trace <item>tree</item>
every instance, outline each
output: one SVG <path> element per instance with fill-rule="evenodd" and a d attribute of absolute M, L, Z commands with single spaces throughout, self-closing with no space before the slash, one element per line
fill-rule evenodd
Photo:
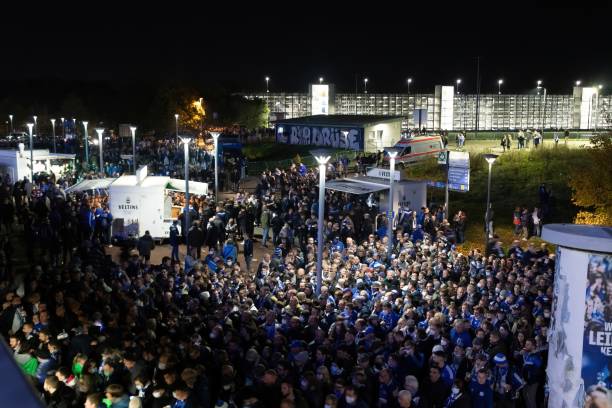
<path fill-rule="evenodd" d="M 174 115 L 178 113 L 179 117 L 179 132 L 197 132 L 203 123 L 206 112 L 204 106 L 204 101 L 197 90 L 183 86 L 179 86 L 167 85 L 160 88 L 157 95 L 151 105 L 149 125 L 153 128 L 170 130 L 174 133 Z"/>
<path fill-rule="evenodd" d="M 590 159 L 587 166 L 574 166 L 570 175 L 569 184 L 572 189 L 572 202 L 583 209 L 574 221 L 582 223 L 612 225 L 612 159 L 612 134 L 594 136 L 591 140 L 592 147 L 588 153 Z"/>

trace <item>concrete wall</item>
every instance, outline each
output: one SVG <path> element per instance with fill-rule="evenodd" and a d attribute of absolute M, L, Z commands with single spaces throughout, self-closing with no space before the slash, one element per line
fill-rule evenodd
<path fill-rule="evenodd" d="M 364 129 L 364 152 L 376 152 L 387 147 L 395 145 L 401 136 L 401 119 L 367 126 Z"/>

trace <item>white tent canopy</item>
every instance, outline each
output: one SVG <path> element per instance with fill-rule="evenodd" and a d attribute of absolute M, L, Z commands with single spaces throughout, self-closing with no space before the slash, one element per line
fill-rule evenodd
<path fill-rule="evenodd" d="M 326 189 L 338 191 L 351 194 L 368 194 L 388 189 L 388 186 L 371 184 L 367 183 L 360 182 L 348 179 L 341 179 L 328 181 L 325 184 Z"/>
<path fill-rule="evenodd" d="M 116 179 L 112 178 L 104 178 L 98 179 L 84 180 L 74 185 L 67 188 L 66 191 L 67 193 L 88 191 L 97 190 L 107 190 L 112 182 L 113 183 Z"/>
<path fill-rule="evenodd" d="M 208 184 L 200 182 L 189 181 L 189 189 L 191 194 L 204 195 L 208 193 Z M 175 190 L 181 192 L 185 192 L 185 180 L 178 179 L 174 179 L 170 178 L 167 184 L 166 188 L 168 189 Z"/>

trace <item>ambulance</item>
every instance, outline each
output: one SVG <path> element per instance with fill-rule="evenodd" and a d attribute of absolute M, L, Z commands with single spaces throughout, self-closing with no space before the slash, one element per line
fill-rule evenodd
<path fill-rule="evenodd" d="M 396 165 L 400 168 L 410 165 L 429 158 L 437 158 L 441 152 L 445 152 L 445 150 L 441 135 L 429 135 L 427 136 L 417 136 L 410 138 L 401 138 L 395 146 L 394 146 L 399 152 L 396 158 Z M 385 163 L 389 160 L 388 155 L 385 155 Z"/>

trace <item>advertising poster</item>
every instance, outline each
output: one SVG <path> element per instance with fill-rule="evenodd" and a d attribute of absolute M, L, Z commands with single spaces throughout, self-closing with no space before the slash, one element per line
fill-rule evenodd
<path fill-rule="evenodd" d="M 586 395 L 585 406 L 600 406 L 597 402 L 610 401 L 612 384 L 612 309 L 610 301 L 612 297 L 612 255 L 590 254 L 589 258 L 585 297 L 585 319 L 582 368 L 582 376 Z"/>

